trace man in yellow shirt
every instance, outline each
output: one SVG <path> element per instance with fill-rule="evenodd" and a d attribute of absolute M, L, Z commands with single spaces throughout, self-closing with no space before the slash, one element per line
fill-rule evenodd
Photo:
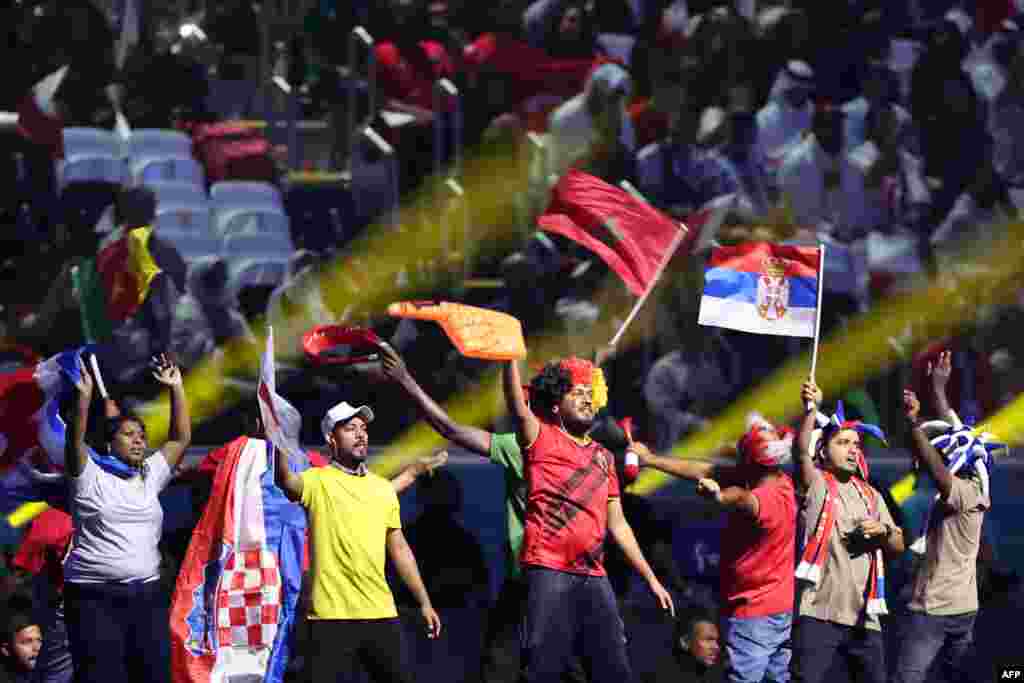
<path fill-rule="evenodd" d="M 310 652 L 310 681 L 333 683 L 362 663 L 374 682 L 408 683 L 413 679 L 401 661 L 401 630 L 393 597 L 385 578 L 385 556 L 389 557 L 420 606 L 429 638 L 437 638 L 442 626 L 424 586 L 413 554 L 402 533 L 398 498 L 391 483 L 367 470 L 367 426 L 375 417 L 368 406 L 354 407 L 343 401 L 328 411 L 320 424 L 331 453 L 331 466 L 292 473 L 285 456 L 276 458 L 276 480 L 289 499 L 300 503 L 307 510 L 311 531 L 311 570 L 312 586 L 310 618 L 312 642 L 320 644 Z"/>

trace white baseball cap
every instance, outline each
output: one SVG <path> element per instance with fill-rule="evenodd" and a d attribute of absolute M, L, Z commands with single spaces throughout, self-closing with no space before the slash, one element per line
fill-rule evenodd
<path fill-rule="evenodd" d="M 322 431 L 326 441 L 337 424 L 346 422 L 356 415 L 360 415 L 368 423 L 372 422 L 374 418 L 374 414 L 371 408 L 366 405 L 355 407 L 343 401 L 333 407 L 327 412 L 322 420 L 321 425 Z"/>

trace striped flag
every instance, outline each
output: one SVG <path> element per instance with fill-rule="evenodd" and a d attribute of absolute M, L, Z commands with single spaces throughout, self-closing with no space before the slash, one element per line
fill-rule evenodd
<path fill-rule="evenodd" d="M 87 339 L 91 341 L 104 341 L 110 338 L 115 326 L 136 313 L 145 300 L 153 280 L 161 271 L 150 252 L 149 243 L 153 230 L 150 225 L 114 233 L 100 248 L 96 256 L 77 268 L 74 274 L 74 283 L 79 294 L 83 330 Z"/>

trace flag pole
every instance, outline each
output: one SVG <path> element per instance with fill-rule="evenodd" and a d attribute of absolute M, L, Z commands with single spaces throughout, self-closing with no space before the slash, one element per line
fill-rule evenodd
<path fill-rule="evenodd" d="M 105 400 L 109 398 L 109 396 L 100 372 L 97 360 L 95 354 L 89 353 L 89 363 L 99 391 L 101 398 Z"/>
<path fill-rule="evenodd" d="M 810 373 L 809 378 L 812 383 L 815 382 L 820 336 L 822 304 L 824 285 L 825 252 L 826 248 L 824 243 L 819 243 L 819 261 L 817 291 L 816 318 L 815 322 Z M 805 407 L 808 413 L 814 409 L 813 403 L 808 402 Z"/>
<path fill-rule="evenodd" d="M 609 347 L 615 347 L 624 334 L 627 328 L 635 318 L 660 279 L 676 251 L 689 232 L 689 228 L 683 223 L 679 222 L 680 229 L 675 236 L 645 292 L 635 303 L 629 314 L 609 343 Z M 623 181 L 619 184 L 625 191 L 644 202 L 649 203 L 647 199 L 627 181 Z"/>

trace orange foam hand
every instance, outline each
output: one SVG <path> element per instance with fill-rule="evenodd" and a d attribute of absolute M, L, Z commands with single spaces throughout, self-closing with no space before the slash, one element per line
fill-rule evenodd
<path fill-rule="evenodd" d="M 453 302 L 412 302 L 392 303 L 387 310 L 391 316 L 437 321 L 461 354 L 468 357 L 492 360 L 515 360 L 525 358 L 527 354 L 520 321 L 514 317 L 500 312 Z"/>

